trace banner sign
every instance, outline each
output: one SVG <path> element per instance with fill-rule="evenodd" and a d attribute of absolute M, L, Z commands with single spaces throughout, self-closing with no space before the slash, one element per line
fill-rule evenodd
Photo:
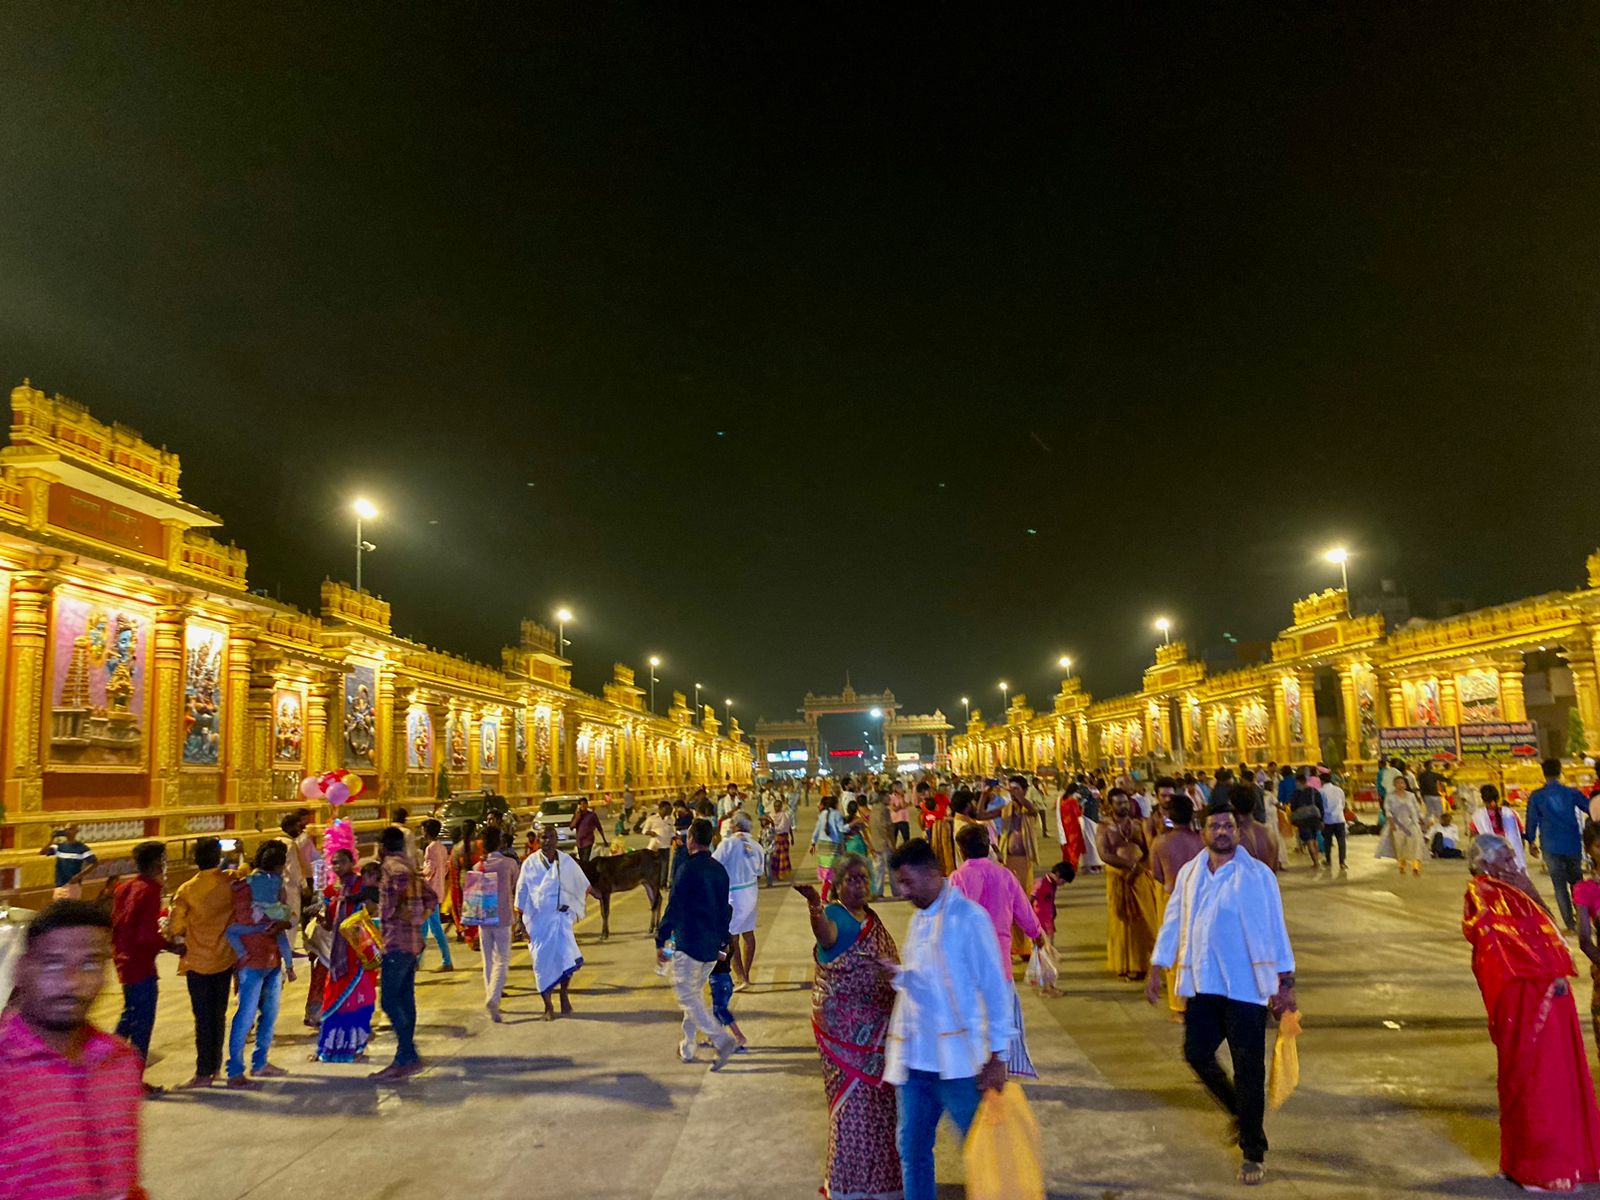
<path fill-rule="evenodd" d="M 1379 749 L 1382 754 L 1409 759 L 1456 761 L 1458 755 L 1457 726 L 1440 726 L 1417 725 L 1383 728 L 1379 729 Z"/>
<path fill-rule="evenodd" d="M 1497 722 L 1466 724 L 1459 727 L 1459 745 L 1461 759 L 1533 759 L 1539 757 L 1539 740 L 1536 722 L 1519 722 Z"/>

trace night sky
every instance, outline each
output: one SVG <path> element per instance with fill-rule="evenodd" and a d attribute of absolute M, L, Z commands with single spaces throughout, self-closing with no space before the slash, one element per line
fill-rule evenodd
<path fill-rule="evenodd" d="M 1067 651 L 1099 695 L 1135 688 L 1164 611 L 1194 646 L 1273 635 L 1296 597 L 1338 580 L 1319 552 L 1347 542 L 1356 592 L 1389 576 L 1424 610 L 1451 597 L 1489 603 L 1576 584 L 1600 534 L 1592 449 L 1600 357 L 1600 8 L 1590 5 L 1164 6 L 1018 23 L 949 6 L 310 5 L 8 5 L 0 12 L 0 376 L 63 392 L 182 454 L 186 498 L 224 516 L 258 586 L 311 609 L 324 574 L 353 575 L 349 499 L 365 493 L 382 508 L 365 579 L 394 604 L 398 632 L 493 663 L 521 619 L 571 604 L 577 683 L 596 690 L 614 662 L 663 655 L 661 698 L 698 680 L 743 718 L 788 716 L 805 690 L 892 688 L 911 709 L 998 708 L 998 679 L 1046 704 Z"/>

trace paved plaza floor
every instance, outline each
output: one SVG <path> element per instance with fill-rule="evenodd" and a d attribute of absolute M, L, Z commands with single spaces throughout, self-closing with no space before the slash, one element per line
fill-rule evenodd
<path fill-rule="evenodd" d="M 419 1044 L 430 1069 L 406 1084 L 382 1085 L 365 1078 L 393 1052 L 391 1038 L 376 1040 L 372 1067 L 309 1064 L 313 1033 L 300 1025 L 305 980 L 288 986 L 273 1059 L 293 1073 L 256 1091 L 172 1094 L 145 1107 L 145 1176 L 156 1200 L 219 1200 L 316 1192 L 368 1198 L 427 1193 L 491 1198 L 552 1194 L 656 1200 L 717 1197 L 805 1198 L 817 1194 L 826 1135 L 826 1105 L 809 1024 L 810 935 L 804 901 L 786 888 L 762 892 L 756 986 L 733 1002 L 753 1049 L 720 1074 L 676 1061 L 677 1014 L 667 981 L 655 975 L 640 892 L 614 904 L 611 941 L 601 944 L 594 910 L 579 929 L 586 964 L 574 983 L 575 1016 L 543 1024 L 524 948 L 519 948 L 503 1026 L 485 1018 L 477 953 L 457 945 L 455 973 L 430 973 L 439 961 L 431 948 L 418 982 Z M 1317 1197 L 1496 1197 L 1522 1194 L 1498 1177 L 1494 1058 L 1458 921 L 1466 872 L 1460 863 L 1429 864 L 1422 879 L 1405 878 L 1371 859 L 1375 838 L 1352 839 L 1350 875 L 1328 878 L 1300 865 L 1282 877 L 1305 1017 L 1300 1091 L 1269 1122 L 1268 1188 L 1273 1195 Z M 1047 1001 L 1028 993 L 1023 1004 L 1040 1080 L 1027 1088 L 1042 1127 L 1051 1196 L 1076 1200 L 1236 1195 L 1237 1152 L 1221 1145 L 1224 1124 L 1179 1058 L 1180 1028 L 1104 970 L 1104 887 L 1098 875 L 1063 889 L 1060 930 L 1065 996 Z M 171 1086 L 192 1073 L 192 1035 L 186 993 L 167 960 L 150 1079 Z M 944 1196 L 961 1197 L 959 1151 L 947 1128 L 939 1150 Z M 898 939 L 910 912 L 903 901 L 878 906 Z M 116 998 L 108 993 L 96 1015 L 108 1028 L 115 1020 Z M 1587 972 L 1578 985 L 1580 1012 L 1588 999 Z"/>

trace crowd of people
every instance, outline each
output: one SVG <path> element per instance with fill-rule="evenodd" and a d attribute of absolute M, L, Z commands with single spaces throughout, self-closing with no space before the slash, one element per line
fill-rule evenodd
<path fill-rule="evenodd" d="M 759 889 L 790 882 L 804 899 L 815 944 L 812 1023 L 829 1107 L 825 1196 L 922 1200 L 935 1196 L 933 1144 L 943 1116 L 964 1136 L 986 1092 L 1033 1074 L 1017 977 L 1058 995 L 1054 943 L 1058 892 L 1084 874 L 1104 876 L 1107 967 L 1184 1025 L 1183 1059 L 1230 1119 L 1244 1185 L 1264 1179 L 1267 1035 L 1273 1022 L 1296 1010 L 1295 969 L 1277 877 L 1300 855 L 1314 872 L 1345 871 L 1355 816 L 1336 772 L 1320 767 L 1240 766 L 1143 780 L 1082 773 L 1058 788 L 1035 775 L 801 780 L 685 796 L 640 816 L 627 806 L 614 829 L 642 834 L 671 883 L 654 941 L 682 1017 L 678 1056 L 690 1063 L 708 1046 L 717 1072 L 750 1046 L 732 1005 L 753 980 Z M 556 824 L 543 824 L 520 855 L 499 819 L 446 831 L 431 817 L 413 830 L 402 809 L 363 862 L 349 825 L 334 821 L 318 846 L 302 809 L 242 865 L 213 837 L 193 846 L 194 873 L 165 901 L 166 847 L 153 841 L 134 849 L 135 872 L 101 905 L 74 895 L 94 855 L 69 829 L 54 844 L 61 894 L 30 923 L 15 989 L 0 1020 L 0 1096 L 41 1096 L 40 1105 L 10 1106 L 0 1176 L 42 1181 L 33 1195 L 137 1195 L 138 1102 L 161 1091 L 141 1078 L 157 1011 L 159 955 L 177 953 L 194 1020 L 195 1073 L 182 1088 L 251 1088 L 289 1071 L 271 1056 L 284 983 L 309 974 L 304 1023 L 318 1031 L 312 1058 L 330 1064 L 364 1062 L 380 1009 L 392 1034 L 395 1055 L 373 1077 L 401 1081 L 424 1068 L 416 1043 L 416 975 L 431 937 L 446 972 L 469 936 L 482 958 L 485 1012 L 498 1023 L 514 937 L 525 937 L 545 1020 L 572 1013 L 571 983 L 585 963 L 575 930 L 588 905 L 592 857 L 612 852 L 601 819 L 582 823 L 577 859 L 562 850 Z M 1470 809 L 1465 929 L 1501 1063 L 1502 1171 L 1523 1186 L 1561 1190 L 1600 1179 L 1600 1121 L 1570 986 L 1572 936 L 1600 979 L 1600 832 L 1585 794 L 1563 783 L 1561 763 L 1551 759 L 1522 819 L 1492 785 L 1479 788 Z M 1424 857 L 1449 857 L 1457 801 L 1443 772 L 1386 759 L 1377 773 L 1379 853 L 1416 875 Z M 97 1032 L 86 1019 L 107 966 L 114 966 L 124 1003 L 114 1036 Z M 899 945 L 873 905 L 892 899 L 910 904 L 910 921 Z M 1527 855 L 1544 857 L 1557 900 L 1552 911 L 1527 875 Z M 803 811 L 816 817 L 809 843 L 816 882 L 794 843 Z M 1217 1059 L 1227 1041 L 1232 1073 Z"/>

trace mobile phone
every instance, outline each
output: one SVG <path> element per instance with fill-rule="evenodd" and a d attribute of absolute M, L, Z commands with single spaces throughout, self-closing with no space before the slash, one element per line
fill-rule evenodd
<path fill-rule="evenodd" d="M 223 838 L 219 840 L 220 848 L 225 852 L 234 852 L 240 849 L 240 840 L 237 838 Z"/>

